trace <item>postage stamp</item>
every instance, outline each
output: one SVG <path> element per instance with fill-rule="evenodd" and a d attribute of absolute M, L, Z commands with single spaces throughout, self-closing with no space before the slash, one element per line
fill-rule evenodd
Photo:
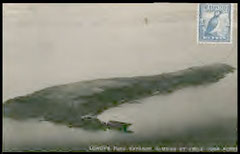
<path fill-rule="evenodd" d="M 231 3 L 200 3 L 198 7 L 198 43 L 231 43 L 232 41 L 232 20 L 233 8 Z"/>

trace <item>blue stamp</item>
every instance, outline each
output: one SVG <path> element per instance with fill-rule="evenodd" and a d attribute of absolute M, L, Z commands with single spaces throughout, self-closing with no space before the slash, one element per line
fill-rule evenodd
<path fill-rule="evenodd" d="M 229 3 L 201 3 L 200 5 L 199 3 L 198 22 L 198 42 L 201 43 L 231 43 L 232 39 L 232 14 L 233 8 L 231 4 Z"/>

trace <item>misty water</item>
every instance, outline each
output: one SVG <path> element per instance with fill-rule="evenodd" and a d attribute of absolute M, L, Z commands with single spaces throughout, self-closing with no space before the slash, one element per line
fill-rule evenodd
<path fill-rule="evenodd" d="M 237 25 L 237 17 L 234 16 L 232 44 L 197 44 L 197 37 L 196 17 L 197 4 L 168 4 L 154 5 L 86 5 L 26 5 L 11 5 L 4 7 L 3 26 L 3 102 L 11 98 L 28 94 L 47 87 L 85 80 L 101 78 L 143 76 L 159 74 L 166 72 L 171 72 L 194 66 L 219 62 L 226 63 L 237 68 L 237 41 L 236 37 Z M 37 150 L 63 148 L 73 150 L 80 150 L 94 144 L 145 144 L 192 145 L 196 146 L 201 145 L 235 145 L 237 138 L 237 69 L 233 74 L 229 74 L 217 83 L 201 86 L 185 88 L 166 95 L 156 95 L 130 104 L 126 104 L 107 110 L 97 117 L 103 121 L 116 120 L 133 123 L 129 128 L 135 132 L 131 134 L 122 133 L 111 130 L 105 131 L 90 131 L 59 125 L 49 122 L 41 122 L 34 119 L 19 121 L 3 118 L 3 146 L 5 151 Z M 144 24 L 144 18 L 148 17 L 148 25 Z"/>
<path fill-rule="evenodd" d="M 135 132 L 132 134 L 127 134 L 111 130 L 105 131 L 88 131 L 77 128 L 70 128 L 66 126 L 54 124 L 46 121 L 40 122 L 35 119 L 24 121 L 18 121 L 6 118 L 4 120 L 4 146 L 7 151 L 11 149 L 20 150 L 29 150 L 56 149 L 58 148 L 76 150 L 80 150 L 89 146 L 99 144 L 105 145 L 114 144 L 118 145 L 144 143 L 158 144 L 167 140 L 172 145 L 202 145 L 206 146 L 221 145 L 227 145 L 232 146 L 236 143 L 237 137 L 237 99 L 236 95 L 237 84 L 236 86 L 237 73 L 234 73 L 221 80 L 217 83 L 201 86 L 186 88 L 167 95 L 157 95 L 141 100 L 137 100 L 136 103 L 126 104 L 107 110 L 97 117 L 103 121 L 114 120 L 129 122 L 134 124 L 129 128 Z"/>

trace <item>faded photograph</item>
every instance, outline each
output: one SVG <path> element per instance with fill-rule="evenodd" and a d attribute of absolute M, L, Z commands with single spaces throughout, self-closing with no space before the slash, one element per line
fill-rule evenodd
<path fill-rule="evenodd" d="M 94 151 L 99 152 L 106 151 L 123 152 L 152 151 L 156 152 L 169 151 L 237 151 L 238 142 L 237 137 L 237 46 L 237 4 L 231 4 L 231 25 L 228 29 L 232 39 L 230 43 L 198 43 L 199 17 L 199 3 L 136 3 L 132 4 L 116 3 L 69 4 L 31 3 L 20 4 L 16 3 L 4 3 L 3 8 L 3 98 L 2 102 L 3 112 L 2 118 L 3 122 L 3 152 L 16 151 L 58 151 L 77 152 Z M 217 21 L 222 11 L 210 6 L 212 13 L 207 17 L 206 30 L 210 39 L 214 34 L 214 29 L 225 20 Z"/>

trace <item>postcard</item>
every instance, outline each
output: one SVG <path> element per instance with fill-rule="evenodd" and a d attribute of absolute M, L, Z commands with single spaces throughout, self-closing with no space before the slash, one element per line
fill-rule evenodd
<path fill-rule="evenodd" d="M 3 3 L 3 113 L 2 117 L 3 121 L 3 152 L 127 152 L 238 152 L 237 107 L 237 4 L 230 3 L 67 3 Z"/>

